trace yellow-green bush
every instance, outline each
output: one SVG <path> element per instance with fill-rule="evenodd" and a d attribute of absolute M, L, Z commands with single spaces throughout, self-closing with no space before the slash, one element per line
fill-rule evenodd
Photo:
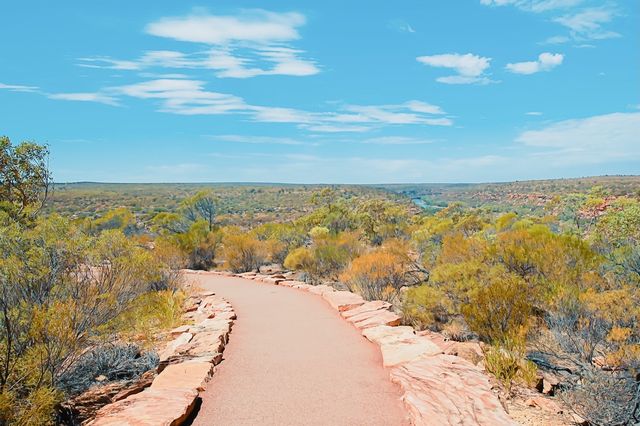
<path fill-rule="evenodd" d="M 107 335 L 118 334 L 125 340 L 142 340 L 147 344 L 155 343 L 154 337 L 158 332 L 175 328 L 183 323 L 182 315 L 185 296 L 182 291 L 165 290 L 144 293 L 132 301 L 124 312 L 102 328 L 102 333 Z"/>
<path fill-rule="evenodd" d="M 405 322 L 421 330 L 431 328 L 438 330 L 449 321 L 449 319 L 452 314 L 452 303 L 448 298 L 445 292 L 438 288 L 427 284 L 408 289 L 404 295 L 402 309 L 404 322 Z"/>
<path fill-rule="evenodd" d="M 233 230 L 223 237 L 223 254 L 227 267 L 234 272 L 246 272 L 258 269 L 263 264 L 267 257 L 267 254 L 263 243 L 253 236 L 247 233 L 238 232 L 237 230 Z"/>
<path fill-rule="evenodd" d="M 521 343 L 517 344 L 513 344 L 513 342 L 508 342 L 504 345 L 494 345 L 485 350 L 485 368 L 499 380 L 509 393 L 515 383 L 530 387 L 536 386 L 537 378 L 537 366 L 532 362 L 525 359 Z"/>

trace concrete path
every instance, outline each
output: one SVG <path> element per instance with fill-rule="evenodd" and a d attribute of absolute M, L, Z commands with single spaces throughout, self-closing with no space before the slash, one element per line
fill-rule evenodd
<path fill-rule="evenodd" d="M 202 404 L 193 424 L 230 426 L 239 425 L 407 425 L 406 413 L 399 398 L 401 390 L 389 381 L 388 371 L 383 368 L 379 349 L 361 336 L 354 327 L 342 319 L 321 297 L 293 289 L 258 283 L 245 279 L 203 275 L 189 275 L 201 288 L 214 291 L 232 304 L 237 316 L 222 362 L 202 395 Z"/>

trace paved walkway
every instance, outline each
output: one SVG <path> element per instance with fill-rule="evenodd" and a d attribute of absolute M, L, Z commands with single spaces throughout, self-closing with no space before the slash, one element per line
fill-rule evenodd
<path fill-rule="evenodd" d="M 214 291 L 232 304 L 237 316 L 222 362 L 202 396 L 202 404 L 193 424 L 230 426 L 239 425 L 407 425 L 406 413 L 399 399 L 400 391 L 389 379 L 388 372 L 382 367 L 381 356 L 377 347 L 363 338 L 357 330 L 341 318 L 321 297 L 293 289 L 236 278 L 202 275 L 189 275 L 189 279 L 197 280 L 201 288 Z"/>

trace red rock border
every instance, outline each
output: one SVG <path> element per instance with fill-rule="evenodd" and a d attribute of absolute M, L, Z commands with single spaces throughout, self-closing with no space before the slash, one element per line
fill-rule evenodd
<path fill-rule="evenodd" d="M 193 412 L 197 404 L 199 393 L 205 389 L 207 383 L 214 373 L 216 365 L 222 361 L 222 352 L 227 344 L 233 321 L 236 317 L 230 304 L 210 291 L 190 298 L 185 317 L 194 323 L 178 327 L 170 332 L 174 339 L 168 343 L 160 355 L 159 373 L 148 388 L 141 392 L 101 408 L 93 419 L 85 424 L 95 426 L 138 425 L 136 426 L 179 425 L 185 422 Z"/>
<path fill-rule="evenodd" d="M 347 291 L 339 291 L 328 285 L 309 285 L 303 282 L 289 279 L 283 274 L 265 275 L 251 272 L 239 274 L 221 271 L 204 272 L 204 273 L 249 279 L 264 283 L 289 287 L 319 295 L 343 317 L 361 331 L 362 335 L 380 347 L 384 367 L 389 368 L 391 380 L 399 385 L 403 392 L 402 399 L 409 413 L 413 425 L 475 425 L 492 426 L 517 424 L 509 417 L 492 388 L 488 378 L 481 368 L 461 357 L 443 353 L 443 347 L 434 339 L 429 338 L 428 334 L 419 334 L 410 326 L 400 326 L 401 318 L 391 310 L 391 304 L 383 301 L 366 301 L 360 296 Z"/>

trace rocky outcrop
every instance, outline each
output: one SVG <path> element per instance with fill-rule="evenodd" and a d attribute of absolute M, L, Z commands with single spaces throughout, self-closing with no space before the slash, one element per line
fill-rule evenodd
<path fill-rule="evenodd" d="M 403 399 L 416 425 L 516 425 L 504 410 L 497 397 L 493 394 L 488 379 L 479 368 L 459 357 L 451 355 L 437 354 L 431 355 L 425 354 L 391 369 L 391 379 L 402 387 L 404 391 Z"/>
<path fill-rule="evenodd" d="M 344 318 L 358 328 L 366 338 L 380 346 L 384 366 L 390 368 L 391 380 L 399 385 L 403 393 L 402 399 L 415 425 L 480 425 L 495 426 L 516 424 L 507 414 L 498 397 L 493 391 L 488 378 L 481 369 L 482 351 L 478 343 L 446 341 L 442 336 L 428 333 L 416 333 L 412 327 L 400 326 L 400 317 L 390 310 L 391 305 L 383 301 L 365 301 L 358 295 L 345 291 L 338 291 L 326 285 L 314 286 L 292 279 L 285 272 L 275 279 L 262 274 L 238 275 L 260 282 L 285 286 L 320 295 Z"/>
<path fill-rule="evenodd" d="M 235 315 L 229 303 L 209 292 L 190 298 L 185 316 L 192 324 L 182 326 L 168 332 L 173 338 L 160 353 L 160 363 L 158 367 L 158 374 L 147 383 L 147 388 L 134 393 L 118 392 L 110 399 L 110 403 L 97 411 L 94 418 L 87 425 L 95 426 L 128 425 L 144 426 L 149 425 L 179 425 L 185 422 L 196 406 L 199 393 L 205 389 L 207 383 L 214 373 L 216 365 L 222 361 L 222 352 L 227 342 Z"/>
<path fill-rule="evenodd" d="M 66 424 L 78 424 L 86 421 L 94 417 L 97 411 L 104 406 L 121 400 L 140 392 L 150 386 L 156 375 L 156 371 L 148 371 L 135 381 L 118 381 L 93 387 L 81 394 L 60 404 L 60 414 L 62 421 Z"/>

